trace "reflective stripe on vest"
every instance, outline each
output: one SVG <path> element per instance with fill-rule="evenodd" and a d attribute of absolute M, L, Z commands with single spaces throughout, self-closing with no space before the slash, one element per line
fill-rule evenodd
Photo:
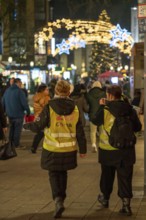
<path fill-rule="evenodd" d="M 74 137 L 77 135 L 74 133 L 51 133 L 51 136 L 55 138 L 60 137 L 71 137 L 69 136 Z"/>
<path fill-rule="evenodd" d="M 76 106 L 72 113 L 69 115 L 58 115 L 50 106 L 50 127 L 45 129 L 44 132 L 45 135 L 43 144 L 43 148 L 50 151 L 55 152 L 68 152 L 77 150 L 76 137 L 76 125 L 78 121 L 79 116 L 79 112 L 77 106 Z"/>
<path fill-rule="evenodd" d="M 99 139 L 99 146 L 101 149 L 108 150 L 119 150 L 115 148 L 110 145 L 108 140 L 109 140 L 107 132 L 110 133 L 110 131 L 114 122 L 115 118 L 108 110 L 104 109 L 104 125 L 101 125 L 99 129 L 99 134 L 100 132 Z"/>
<path fill-rule="evenodd" d="M 59 143 L 48 140 L 45 140 L 45 142 L 49 145 L 51 145 L 57 147 L 62 147 L 60 148 L 65 147 L 75 146 L 76 142 L 72 141 L 73 142 L 69 142 Z"/>

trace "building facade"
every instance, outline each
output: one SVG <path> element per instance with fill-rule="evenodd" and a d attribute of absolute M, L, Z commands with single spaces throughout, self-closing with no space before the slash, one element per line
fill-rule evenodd
<path fill-rule="evenodd" d="M 6 1 L 2 1 L 1 6 L 4 12 L 8 12 L 3 17 L 3 19 L 1 19 L 2 31 L 2 59 L 3 61 L 7 61 L 9 56 L 11 56 L 16 64 L 25 65 L 29 65 L 30 61 L 35 61 L 35 55 L 38 56 L 37 52 L 35 50 L 35 41 L 34 36 L 37 31 L 42 27 L 45 26 L 49 18 L 49 2 L 46 0 L 4 0 Z"/>

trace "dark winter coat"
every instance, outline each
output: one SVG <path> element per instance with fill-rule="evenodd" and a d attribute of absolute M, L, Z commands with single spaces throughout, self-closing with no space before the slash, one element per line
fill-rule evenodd
<path fill-rule="evenodd" d="M 100 104 L 99 106 L 99 101 L 101 98 L 105 98 L 106 97 L 106 93 L 105 92 L 102 88 L 96 87 L 93 88 L 92 87 L 86 95 L 87 102 L 89 105 L 89 119 L 91 122 L 93 117 L 94 118 L 97 111 L 98 111 Z"/>
<path fill-rule="evenodd" d="M 11 118 L 23 118 L 26 110 L 26 114 L 30 114 L 30 110 L 28 104 L 27 99 L 23 91 L 15 84 L 11 86 L 10 86 L 5 92 L 2 98 L 2 103 L 8 117 Z"/>
<path fill-rule="evenodd" d="M 104 150 L 100 148 L 99 149 L 99 163 L 102 163 L 100 164 L 111 166 L 124 164 L 125 166 L 132 165 L 135 163 L 136 159 L 135 150 L 135 146 L 132 148 L 116 150 Z M 118 115 L 121 114 L 130 116 L 132 123 L 134 132 L 137 132 L 141 130 L 141 124 L 138 117 L 136 112 L 129 103 L 127 103 L 123 101 L 111 101 L 107 103 L 107 106 L 112 110 L 110 111 L 114 113 L 114 115 Z M 92 122 L 97 125 L 99 126 L 104 124 L 104 106 L 100 106 L 100 108 L 96 114 L 96 116 Z"/>
<path fill-rule="evenodd" d="M 76 93 L 73 92 L 70 96 L 70 98 L 74 100 L 76 105 L 77 105 L 78 108 L 81 116 L 83 127 L 85 126 L 86 122 L 85 116 L 84 113 L 88 113 L 89 109 L 89 107 L 85 98 L 84 94 Z"/>
<path fill-rule="evenodd" d="M 75 107 L 75 102 L 69 98 L 55 98 L 51 100 L 48 102 L 50 103 L 45 106 L 38 119 L 34 122 L 23 125 L 25 129 L 29 129 L 34 132 L 37 132 L 43 129 L 48 126 L 49 127 L 51 126 L 50 122 L 50 118 L 49 105 L 57 114 L 62 115 L 70 115 L 73 111 Z M 41 165 L 43 169 L 50 170 L 54 170 L 56 171 L 74 169 L 77 165 L 77 151 L 61 153 L 51 152 L 43 148 L 42 152 L 41 161 Z M 76 136 L 78 144 L 79 149 L 78 149 L 80 154 L 85 154 L 86 152 L 86 141 L 84 132 L 81 120 L 81 118 L 80 117 L 76 126 Z"/>

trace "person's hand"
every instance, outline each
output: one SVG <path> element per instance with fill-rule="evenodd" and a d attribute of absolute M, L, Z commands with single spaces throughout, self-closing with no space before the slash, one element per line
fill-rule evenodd
<path fill-rule="evenodd" d="M 8 130 L 8 128 L 6 127 L 2 129 L 4 130 L 3 131 L 3 132 L 5 136 Z"/>
<path fill-rule="evenodd" d="M 99 101 L 100 106 L 101 105 L 105 105 L 106 103 L 106 99 L 105 98 L 101 98 Z"/>
<path fill-rule="evenodd" d="M 86 156 L 86 154 L 80 154 L 80 158 L 85 158 Z"/>
<path fill-rule="evenodd" d="M 23 128 L 27 130 L 28 130 L 28 123 L 24 124 L 23 123 Z"/>

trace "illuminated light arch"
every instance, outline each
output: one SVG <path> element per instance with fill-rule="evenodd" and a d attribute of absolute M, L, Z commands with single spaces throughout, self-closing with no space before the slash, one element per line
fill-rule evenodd
<path fill-rule="evenodd" d="M 63 39 L 61 43 L 60 44 L 56 44 L 57 49 L 56 50 L 54 54 L 54 57 L 57 53 L 61 54 L 64 53 L 69 54 L 69 50 L 71 50 L 79 48 L 85 48 L 86 42 L 83 40 L 81 40 L 73 36 L 71 37 L 67 40 Z"/>
<path fill-rule="evenodd" d="M 108 44 L 111 46 L 117 47 L 122 52 L 126 54 L 131 55 L 131 49 L 133 45 L 133 39 L 131 36 L 130 32 L 129 32 L 125 29 L 121 29 L 120 25 L 115 26 L 113 25 L 109 22 L 105 22 L 101 20 L 96 21 L 80 21 L 82 20 L 73 21 L 69 19 L 64 19 L 64 18 L 60 20 L 58 18 L 56 21 L 52 22 L 48 22 L 48 23 L 47 27 L 44 27 L 39 33 L 35 35 L 35 39 L 43 38 L 45 41 L 49 41 L 53 36 L 56 29 L 59 29 L 64 28 L 69 31 L 71 31 L 71 35 L 70 33 L 68 40 L 63 40 L 60 44 L 56 45 L 57 47 L 54 56 L 58 53 L 62 54 L 61 48 L 61 46 L 68 55 L 69 51 L 70 50 L 71 50 L 79 48 L 79 42 L 82 42 L 82 46 L 86 44 L 92 44 L 96 41 L 102 43 Z M 74 38 L 74 42 L 73 44 L 73 40 Z"/>

